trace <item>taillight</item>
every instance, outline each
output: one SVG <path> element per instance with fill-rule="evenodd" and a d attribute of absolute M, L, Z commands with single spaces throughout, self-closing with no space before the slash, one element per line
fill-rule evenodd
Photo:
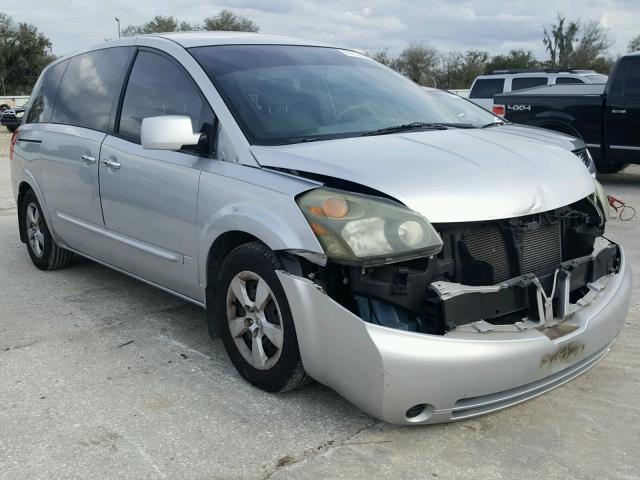
<path fill-rule="evenodd" d="M 504 117 L 505 113 L 505 106 L 503 105 L 494 105 L 492 109 L 492 112 L 496 115 L 503 117 Z"/>
<path fill-rule="evenodd" d="M 14 150 L 18 137 L 19 130 L 18 128 L 13 132 L 10 143 L 9 156 L 10 160 L 14 159 L 13 158 Z"/>

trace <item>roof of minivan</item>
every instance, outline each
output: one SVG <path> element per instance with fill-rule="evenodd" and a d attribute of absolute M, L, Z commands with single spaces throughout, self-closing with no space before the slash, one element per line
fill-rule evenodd
<path fill-rule="evenodd" d="M 240 32 L 204 31 L 196 32 L 181 32 L 154 34 L 150 35 L 165 38 L 176 42 L 185 48 L 214 45 L 268 44 L 287 45 L 316 46 L 333 47 L 332 45 L 306 40 L 289 37 L 274 35 Z"/>

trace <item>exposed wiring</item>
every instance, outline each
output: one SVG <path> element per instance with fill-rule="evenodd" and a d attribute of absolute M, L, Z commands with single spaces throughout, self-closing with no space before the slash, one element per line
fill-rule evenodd
<path fill-rule="evenodd" d="M 616 212 L 618 216 L 621 221 L 629 221 L 633 219 L 636 215 L 636 210 L 634 207 L 627 204 L 621 200 L 617 198 L 607 194 L 607 197 L 609 204 Z M 625 215 L 625 211 L 627 212 Z"/>

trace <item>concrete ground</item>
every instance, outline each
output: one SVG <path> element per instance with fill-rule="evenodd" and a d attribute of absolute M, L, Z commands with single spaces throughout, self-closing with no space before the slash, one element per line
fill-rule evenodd
<path fill-rule="evenodd" d="M 271 395 L 253 388 L 240 378 L 227 358 L 220 341 L 208 339 L 203 310 L 89 261 L 79 261 L 64 271 L 45 273 L 35 269 L 18 237 L 16 214 L 9 186 L 8 133 L 0 133 L 0 479 L 78 478 L 107 479 L 314 479 L 472 479 L 485 478 L 632 479 L 640 476 L 640 362 L 639 295 L 636 287 L 627 324 L 610 354 L 595 368 L 574 381 L 543 396 L 507 410 L 468 421 L 425 427 L 396 427 L 370 418 L 318 383 L 289 394 Z M 631 167 L 619 174 L 601 177 L 608 192 L 640 208 L 640 167 Z M 630 263 L 640 272 L 640 217 L 628 222 L 611 219 L 608 235 L 624 245 Z"/>

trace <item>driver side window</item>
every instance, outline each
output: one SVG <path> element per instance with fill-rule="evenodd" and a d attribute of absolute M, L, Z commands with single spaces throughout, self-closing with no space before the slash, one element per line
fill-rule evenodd
<path fill-rule="evenodd" d="M 139 51 L 129 78 L 122 107 L 118 132 L 119 136 L 129 141 L 140 144 L 141 123 L 143 118 L 167 115 L 185 115 L 190 117 L 194 131 L 206 134 L 207 141 L 197 145 L 183 147 L 181 151 L 209 157 L 209 146 L 213 135 L 214 115 L 209 105 L 190 78 L 175 64 L 164 56 L 146 51 Z"/>

